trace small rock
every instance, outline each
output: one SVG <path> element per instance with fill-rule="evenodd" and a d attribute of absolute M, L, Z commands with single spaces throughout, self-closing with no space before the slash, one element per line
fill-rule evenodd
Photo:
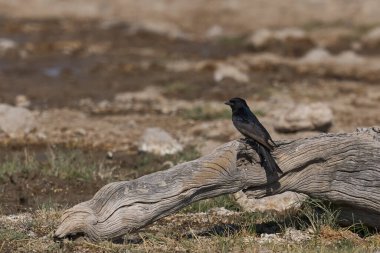
<path fill-rule="evenodd" d="M 75 135 L 84 136 L 88 133 L 87 132 L 84 128 L 77 128 L 79 129 L 75 129 L 74 132 Z"/>
<path fill-rule="evenodd" d="M 17 44 L 16 42 L 10 39 L 6 38 L 0 38 L 0 52 L 5 52 L 12 49 L 16 48 Z"/>
<path fill-rule="evenodd" d="M 366 34 L 363 36 L 362 40 L 365 45 L 369 47 L 375 47 L 379 45 L 380 43 L 380 27 L 375 27 Z"/>
<path fill-rule="evenodd" d="M 223 207 L 217 207 L 210 209 L 208 212 L 208 213 L 220 216 L 228 216 L 237 214 L 237 212 L 229 210 Z"/>
<path fill-rule="evenodd" d="M 314 103 L 309 105 L 302 104 L 296 105 L 288 109 L 281 109 L 274 114 L 277 114 L 277 119 L 274 125 L 275 130 L 279 132 L 293 132 L 310 130 L 325 131 L 329 129 L 332 124 L 333 120 L 333 114 L 331 108 L 327 105 L 323 103 Z"/>
<path fill-rule="evenodd" d="M 103 54 L 108 51 L 108 50 L 110 47 L 110 43 L 97 43 L 95 44 L 89 45 L 86 50 L 88 54 L 92 55 L 95 54 Z"/>
<path fill-rule="evenodd" d="M 323 63 L 327 61 L 330 61 L 332 58 L 331 54 L 326 50 L 322 48 L 317 48 L 310 50 L 305 56 L 300 59 L 301 62 L 308 63 L 316 64 Z"/>
<path fill-rule="evenodd" d="M 142 22 L 144 23 L 135 24 L 131 24 L 129 31 L 130 34 L 135 34 L 140 31 L 142 31 L 156 34 L 169 37 L 169 38 L 178 39 L 190 39 L 191 37 L 190 35 L 182 31 L 175 23 L 163 22 Z"/>
<path fill-rule="evenodd" d="M 197 62 L 194 62 L 186 60 L 175 60 L 173 61 L 168 62 L 165 64 L 165 68 L 169 71 L 176 72 L 183 72 L 192 71 L 196 69 Z"/>
<path fill-rule="evenodd" d="M 155 87 L 148 87 L 144 89 L 145 90 L 135 92 L 131 92 L 119 93 L 115 95 L 115 101 L 121 103 L 136 103 L 136 102 L 153 103 L 158 102 L 159 100 L 163 99 L 160 90 Z"/>
<path fill-rule="evenodd" d="M 160 155 L 174 154 L 183 150 L 183 146 L 168 133 L 162 129 L 158 128 L 149 128 L 145 130 L 145 131 L 139 142 L 139 151 L 149 152 Z"/>
<path fill-rule="evenodd" d="M 83 42 L 82 42 L 78 40 L 60 40 L 56 42 L 55 41 L 54 48 L 58 50 L 64 54 L 69 55 L 74 54 L 78 52 L 84 48 Z"/>
<path fill-rule="evenodd" d="M 307 38 L 307 37 L 306 33 L 302 30 L 298 28 L 289 27 L 276 31 L 274 34 L 274 36 L 279 40 L 285 41 L 290 39 L 297 40 L 303 40 Z"/>
<path fill-rule="evenodd" d="M 109 159 L 113 159 L 113 152 L 112 151 L 108 151 L 106 155 L 106 158 Z"/>
<path fill-rule="evenodd" d="M 358 55 L 353 51 L 345 51 L 341 53 L 336 57 L 336 63 L 343 65 L 354 65 L 361 64 L 365 62 L 364 58 Z"/>
<path fill-rule="evenodd" d="M 274 37 L 273 32 L 267 29 L 261 29 L 257 31 L 249 38 L 248 43 L 252 44 L 254 47 L 259 48 L 263 47 Z"/>
<path fill-rule="evenodd" d="M 308 232 L 303 232 L 303 231 L 292 228 L 287 228 L 284 235 L 284 240 L 285 238 L 288 241 L 298 242 L 297 243 L 304 241 L 312 239 L 311 238 Z"/>
<path fill-rule="evenodd" d="M 355 41 L 351 43 L 351 47 L 354 51 L 358 51 L 362 50 L 363 46 L 362 43 L 358 42 L 359 41 Z"/>
<path fill-rule="evenodd" d="M 19 107 L 15 107 L 5 104 L 0 104 L 0 130 L 12 137 L 23 136 L 33 131 L 36 127 L 35 117 L 33 115 L 30 111 L 24 108 Z"/>
<path fill-rule="evenodd" d="M 214 26 L 210 27 L 206 33 L 206 37 L 211 38 L 221 37 L 222 36 L 224 31 L 223 32 L 223 28 L 219 25 L 212 25 Z"/>
<path fill-rule="evenodd" d="M 37 237 L 36 233 L 32 231 L 28 231 L 27 235 L 28 235 L 29 238 L 36 238 Z"/>
<path fill-rule="evenodd" d="M 102 110 L 106 110 L 107 108 L 111 107 L 111 103 L 107 100 L 103 100 L 98 103 L 98 107 Z"/>
<path fill-rule="evenodd" d="M 238 204 L 241 206 L 244 211 L 253 212 L 259 212 L 272 211 L 283 212 L 290 209 L 298 208 L 301 204 L 307 197 L 306 195 L 299 194 L 292 192 L 286 192 L 279 194 L 258 199 L 248 198 L 244 192 L 240 191 L 233 195 Z"/>
<path fill-rule="evenodd" d="M 37 134 L 36 132 L 36 137 L 41 140 L 46 140 L 47 139 L 47 135 L 43 132 L 38 132 Z"/>
<path fill-rule="evenodd" d="M 238 82 L 246 83 L 249 82 L 249 78 L 247 74 L 246 74 L 242 71 L 236 67 L 231 65 L 225 64 L 218 64 L 215 71 L 214 72 L 214 79 L 216 82 L 220 82 L 224 79 L 226 78 L 230 78 Z"/>
<path fill-rule="evenodd" d="M 18 107 L 29 107 L 31 103 L 29 99 L 24 95 L 17 95 L 15 98 L 15 105 Z"/>
<path fill-rule="evenodd" d="M 261 234 L 259 239 L 257 240 L 259 244 L 269 243 L 274 242 L 279 243 L 284 241 L 284 239 L 279 236 L 281 235 L 277 234 L 270 234 L 265 233 Z"/>
<path fill-rule="evenodd" d="M 117 110 L 122 111 L 143 111 L 145 112 L 151 110 L 163 111 L 160 108 L 164 107 L 164 103 L 168 100 L 162 96 L 161 92 L 158 88 L 154 87 L 148 87 L 141 91 L 120 93 L 116 94 L 114 100 L 109 109 Z"/>

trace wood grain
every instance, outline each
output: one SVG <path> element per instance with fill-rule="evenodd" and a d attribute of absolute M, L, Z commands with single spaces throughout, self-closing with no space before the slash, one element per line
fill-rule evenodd
<path fill-rule="evenodd" d="M 82 232 L 93 240 L 109 239 L 118 237 L 126 233 L 135 231 L 161 218 L 177 211 L 194 201 L 243 190 L 250 197 L 262 197 L 287 191 L 297 192 L 328 200 L 344 208 L 344 214 L 348 217 L 355 217 L 355 222 L 361 221 L 380 228 L 380 128 L 375 128 L 360 129 L 353 133 L 331 134 L 324 134 L 311 138 L 278 142 L 279 146 L 274 150 L 273 155 L 284 174 L 280 176 L 267 173 L 261 166 L 256 151 L 242 140 L 237 140 L 224 144 L 208 155 L 193 161 L 180 164 L 167 170 L 154 173 L 129 181 L 110 183 L 99 190 L 91 200 L 79 204 L 64 212 L 61 223 L 55 233 L 56 238 L 61 238 Z"/>

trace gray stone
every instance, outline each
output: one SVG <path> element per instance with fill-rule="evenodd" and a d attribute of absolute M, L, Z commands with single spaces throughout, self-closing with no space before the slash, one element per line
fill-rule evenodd
<path fill-rule="evenodd" d="M 261 235 L 260 233 L 260 238 L 257 239 L 257 241 L 259 244 L 276 243 L 283 243 L 285 240 L 282 238 L 281 238 L 279 233 L 272 234 L 262 233 Z"/>
<path fill-rule="evenodd" d="M 36 128 L 36 124 L 34 115 L 27 109 L 19 107 L 16 107 L 5 104 L 0 104 L 0 131 L 1 131 L 12 137 L 22 136 L 31 132 Z"/>
<path fill-rule="evenodd" d="M 16 42 L 10 39 L 6 38 L 0 38 L 0 53 L 3 52 L 7 52 L 5 51 L 11 50 L 15 48 L 16 48 L 17 44 Z"/>
<path fill-rule="evenodd" d="M 223 207 L 216 207 L 211 209 L 207 212 L 210 214 L 213 214 L 219 216 L 229 216 L 238 214 L 238 212 L 229 210 Z"/>
<path fill-rule="evenodd" d="M 224 33 L 223 27 L 222 27 L 219 25 L 214 25 L 212 26 L 207 30 L 206 35 L 207 38 L 211 38 L 222 37 Z"/>
<path fill-rule="evenodd" d="M 289 39 L 298 40 L 303 40 L 308 38 L 308 35 L 302 30 L 298 28 L 293 27 L 289 27 L 276 31 L 274 34 L 275 38 L 276 38 L 279 40 L 285 41 Z"/>
<path fill-rule="evenodd" d="M 220 82 L 225 79 L 228 78 L 232 79 L 238 82 L 245 83 L 249 82 L 249 76 L 240 69 L 237 67 L 229 64 L 219 63 L 221 64 L 217 64 L 217 66 L 214 72 L 214 79 L 216 82 Z"/>
<path fill-rule="evenodd" d="M 15 105 L 18 107 L 25 107 L 25 108 L 30 106 L 31 104 L 31 103 L 27 96 L 20 94 L 15 97 Z"/>
<path fill-rule="evenodd" d="M 311 50 L 303 57 L 300 60 L 301 63 L 314 64 L 328 64 L 344 66 L 349 65 L 355 65 L 362 64 L 365 62 L 364 58 L 358 55 L 353 51 L 349 50 L 343 52 L 336 56 L 332 56 L 328 51 L 322 48 L 316 48 Z"/>
<path fill-rule="evenodd" d="M 144 89 L 145 90 L 134 92 L 130 92 L 120 93 L 115 95 L 115 101 L 121 103 L 134 103 L 138 102 L 151 103 L 155 103 L 159 102 L 164 99 L 161 94 L 160 90 L 155 87 L 148 87 Z"/>
<path fill-rule="evenodd" d="M 304 232 L 300 230 L 295 229 L 290 227 L 291 228 L 287 228 L 284 234 L 284 239 L 288 240 L 286 241 L 291 241 L 299 243 L 303 241 L 310 240 L 311 238 L 310 234 L 308 232 Z"/>
<path fill-rule="evenodd" d="M 273 32 L 267 29 L 261 29 L 252 34 L 252 36 L 248 39 L 248 43 L 253 45 L 255 47 L 259 48 L 263 47 L 267 44 L 268 44 L 270 40 L 274 37 Z"/>
<path fill-rule="evenodd" d="M 330 61 L 332 58 L 331 54 L 326 50 L 322 48 L 315 48 L 311 50 L 304 56 L 299 60 L 304 63 L 318 64 L 323 63 L 327 61 Z"/>
<path fill-rule="evenodd" d="M 174 154 L 183 150 L 183 146 L 168 133 L 162 129 L 158 128 L 147 128 L 143 134 L 139 142 L 139 150 L 142 151 L 152 153 L 159 155 Z"/>
<path fill-rule="evenodd" d="M 292 132 L 312 130 L 327 131 L 332 124 L 333 120 L 333 114 L 331 108 L 327 105 L 323 103 L 315 103 L 307 105 L 303 104 L 299 104 L 291 107 L 287 109 L 280 109 L 276 112 L 277 118 L 274 125 L 275 130 L 279 132 Z"/>
<path fill-rule="evenodd" d="M 131 34 L 135 34 L 140 31 L 149 32 L 149 33 L 153 33 L 175 39 L 191 39 L 190 35 L 182 31 L 177 25 L 177 24 L 170 22 L 153 22 L 145 21 L 147 22 L 132 23 L 129 29 L 129 33 Z"/>
<path fill-rule="evenodd" d="M 336 57 L 335 61 L 337 64 L 344 65 L 357 65 L 365 63 L 365 62 L 364 58 L 360 56 L 353 51 L 348 50 L 341 53 Z"/>
<path fill-rule="evenodd" d="M 371 47 L 375 47 L 379 45 L 380 43 L 380 27 L 376 27 L 372 29 L 367 33 L 363 36 L 362 40 L 365 45 Z"/>
<path fill-rule="evenodd" d="M 293 192 L 286 192 L 279 194 L 258 199 L 249 198 L 241 190 L 233 195 L 238 204 L 241 206 L 244 211 L 253 212 L 261 212 L 270 211 L 283 212 L 290 209 L 294 209 L 298 208 L 303 201 L 308 197 L 302 194 L 298 194 Z"/>

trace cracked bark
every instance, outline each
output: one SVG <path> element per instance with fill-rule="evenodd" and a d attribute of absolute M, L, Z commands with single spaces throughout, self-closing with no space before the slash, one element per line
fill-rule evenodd
<path fill-rule="evenodd" d="M 133 232 L 161 218 L 177 211 L 195 201 L 242 190 L 251 198 L 258 198 L 288 191 L 306 194 L 310 196 L 328 200 L 343 208 L 343 213 L 350 221 L 359 222 L 380 228 L 380 128 L 360 129 L 353 133 L 325 134 L 310 138 L 278 142 L 279 146 L 272 154 L 284 174 L 280 176 L 268 174 L 260 165 L 259 158 L 254 148 L 243 142 L 237 140 L 224 144 L 210 154 L 193 161 L 180 164 L 167 170 L 154 173 L 129 181 L 110 183 L 99 190 L 91 200 L 79 204 L 65 211 L 62 217 L 61 223 L 55 233 L 56 238 L 61 238 L 82 232 L 93 240 L 109 239 L 117 237 L 129 232 Z"/>

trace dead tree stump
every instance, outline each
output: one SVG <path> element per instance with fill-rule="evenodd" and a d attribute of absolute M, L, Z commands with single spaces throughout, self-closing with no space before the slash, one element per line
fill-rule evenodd
<path fill-rule="evenodd" d="M 288 191 L 306 194 L 310 196 L 328 200 L 341 207 L 356 220 L 375 227 L 380 227 L 380 128 L 360 129 L 353 133 L 325 134 L 310 138 L 280 142 L 273 154 L 284 175 L 279 176 L 267 174 L 260 164 L 260 160 L 255 150 L 243 141 L 232 141 L 221 146 L 208 155 L 193 161 L 180 164 L 167 170 L 154 173 L 129 181 L 110 183 L 99 190 L 91 200 L 79 204 L 65 211 L 61 223 L 55 233 L 56 238 L 60 238 L 79 233 L 83 233 L 93 240 L 109 239 L 118 237 L 126 233 L 135 231 L 161 218 L 177 211 L 195 201 L 244 190 L 247 196 L 257 198 Z"/>

